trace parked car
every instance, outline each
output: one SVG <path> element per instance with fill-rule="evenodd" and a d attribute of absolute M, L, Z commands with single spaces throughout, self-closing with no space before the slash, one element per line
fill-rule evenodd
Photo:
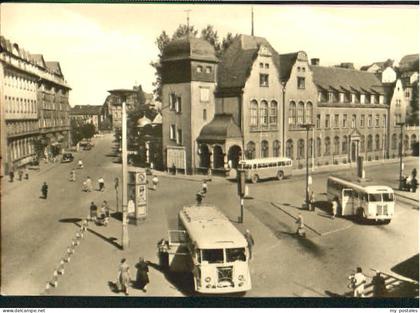
<path fill-rule="evenodd" d="M 73 155 L 71 154 L 73 153 L 64 153 L 62 156 L 62 158 L 61 163 L 65 163 L 72 162 L 74 159 Z"/>
<path fill-rule="evenodd" d="M 83 150 L 91 150 L 93 146 L 93 145 L 89 143 L 87 144 L 83 147 Z"/>

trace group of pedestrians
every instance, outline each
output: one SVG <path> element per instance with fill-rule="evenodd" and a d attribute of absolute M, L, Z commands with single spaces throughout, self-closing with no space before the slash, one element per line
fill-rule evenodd
<path fill-rule="evenodd" d="M 98 209 L 97 205 L 92 201 L 90 205 L 90 208 L 89 219 L 94 222 L 98 225 L 105 226 L 107 226 L 109 222 L 110 212 L 110 208 L 108 202 L 104 200 L 99 210 Z"/>
<path fill-rule="evenodd" d="M 27 168 L 26 166 L 22 168 L 19 168 L 18 171 L 18 180 L 21 181 L 22 181 L 24 177 L 25 180 L 29 180 L 29 173 Z M 10 182 L 14 182 L 15 174 L 14 169 L 11 169 L 9 172 L 9 180 Z"/>
<path fill-rule="evenodd" d="M 357 267 L 356 272 L 348 277 L 350 283 L 348 287 L 353 290 L 353 297 L 365 297 L 365 290 L 367 282 L 367 277 L 364 275 L 361 267 Z M 372 278 L 371 283 L 373 290 L 373 297 L 386 297 L 387 293 L 386 285 L 385 283 L 385 279 L 380 271 L 376 271 L 376 275 Z"/>
<path fill-rule="evenodd" d="M 196 194 L 196 201 L 197 205 L 201 205 L 202 201 L 206 195 L 208 191 L 208 188 L 207 181 L 205 178 L 202 182 L 201 190 Z"/>
<path fill-rule="evenodd" d="M 92 192 L 93 188 L 93 186 L 92 179 L 89 177 L 91 176 L 87 176 L 85 180 L 82 183 L 82 191 L 87 192 Z M 98 188 L 97 190 L 101 192 L 105 191 L 105 181 L 103 177 L 102 176 L 97 179 L 98 184 Z M 74 169 L 71 173 L 71 177 L 73 178 L 73 173 Z"/>
<path fill-rule="evenodd" d="M 116 288 L 118 292 L 123 292 L 127 295 L 129 295 L 129 289 L 130 285 L 136 288 L 140 289 L 144 292 L 147 292 L 147 285 L 150 283 L 148 274 L 149 270 L 147 262 L 140 256 L 138 263 L 134 266 L 137 270 L 135 282 L 131 280 L 130 267 L 127 262 L 125 258 L 122 259 L 119 266 L 117 280 L 116 284 Z"/>

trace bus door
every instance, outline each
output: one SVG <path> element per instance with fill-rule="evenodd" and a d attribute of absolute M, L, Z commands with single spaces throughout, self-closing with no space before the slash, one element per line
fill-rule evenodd
<path fill-rule="evenodd" d="M 169 269 L 174 272 L 187 272 L 191 271 L 192 267 L 192 263 L 191 256 L 188 246 L 187 233 L 183 230 L 169 230 L 168 233 L 169 245 L 168 249 Z"/>
<path fill-rule="evenodd" d="M 340 214 L 344 216 L 348 215 L 352 215 L 354 214 L 353 207 L 353 199 L 352 195 L 353 191 L 352 189 L 342 189 L 342 193 L 341 210 Z"/>

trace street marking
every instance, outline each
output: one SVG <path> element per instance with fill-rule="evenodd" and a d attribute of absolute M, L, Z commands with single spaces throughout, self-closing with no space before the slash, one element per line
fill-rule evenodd
<path fill-rule="evenodd" d="M 322 233 L 322 236 L 328 235 L 336 232 L 343 231 L 347 229 L 348 229 L 354 225 L 350 224 L 345 227 L 333 230 L 328 232 Z"/>

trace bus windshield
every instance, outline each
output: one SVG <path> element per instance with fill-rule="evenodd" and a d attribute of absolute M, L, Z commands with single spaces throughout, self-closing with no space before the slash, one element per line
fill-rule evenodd
<path fill-rule="evenodd" d="M 244 261 L 246 261 L 245 248 L 232 248 L 230 249 L 226 249 L 226 254 L 227 262 Z"/>
<path fill-rule="evenodd" d="M 382 201 L 382 197 L 381 194 L 368 194 L 368 201 L 371 202 L 378 202 Z"/>
<path fill-rule="evenodd" d="M 382 195 L 384 203 L 385 202 L 390 202 L 394 201 L 394 197 L 393 193 L 383 193 Z"/>
<path fill-rule="evenodd" d="M 223 249 L 203 249 L 202 252 L 202 261 L 206 261 L 209 263 L 223 263 L 224 261 L 223 253 Z"/>

